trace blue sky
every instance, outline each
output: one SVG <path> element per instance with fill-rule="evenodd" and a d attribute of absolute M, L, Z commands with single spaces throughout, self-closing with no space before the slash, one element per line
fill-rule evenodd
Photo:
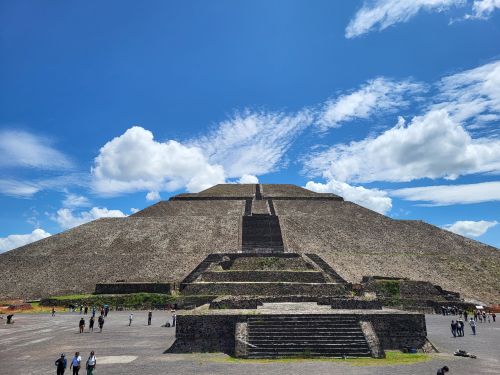
<path fill-rule="evenodd" d="M 332 192 L 394 218 L 423 220 L 500 248 L 500 1 L 473 0 L 273 1 L 148 1 L 146 5 L 124 0 L 74 2 L 0 1 L 0 253 L 100 217 L 125 215 L 183 191 L 194 192 L 220 182 L 292 183 L 322 192 Z"/>

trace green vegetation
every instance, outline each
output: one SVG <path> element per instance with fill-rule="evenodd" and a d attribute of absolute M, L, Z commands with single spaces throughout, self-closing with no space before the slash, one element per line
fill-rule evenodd
<path fill-rule="evenodd" d="M 61 306 L 68 307 L 70 304 L 77 305 L 101 306 L 105 304 L 127 308 L 149 308 L 155 305 L 160 305 L 182 303 L 189 305 L 199 304 L 200 301 L 205 302 L 210 296 L 181 296 L 177 294 L 173 295 L 150 293 L 134 293 L 130 294 L 101 295 L 87 294 L 81 294 L 58 296 L 42 299 L 40 303 L 41 306 Z"/>
<path fill-rule="evenodd" d="M 432 355 L 423 353 L 412 354 L 404 353 L 397 351 L 386 351 L 386 358 L 381 359 L 371 358 L 349 358 L 345 359 L 335 358 L 295 358 L 263 359 L 240 359 L 224 355 L 212 354 L 201 355 L 199 354 L 195 355 L 197 360 L 213 362 L 236 363 L 246 364 L 249 363 L 280 363 L 303 362 L 315 361 L 348 364 L 354 366 L 382 366 L 405 365 L 409 365 L 428 361 L 432 359 Z"/>
<path fill-rule="evenodd" d="M 400 296 L 400 282 L 397 280 L 377 280 L 376 283 L 376 288 L 377 294 L 382 296 L 384 297 L 395 298 L 399 298 Z"/>

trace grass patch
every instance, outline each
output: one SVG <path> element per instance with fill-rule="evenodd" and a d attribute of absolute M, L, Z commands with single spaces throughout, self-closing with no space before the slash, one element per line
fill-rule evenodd
<path fill-rule="evenodd" d="M 382 359 L 368 358 L 350 358 L 346 359 L 334 358 L 296 358 L 292 357 L 288 358 L 268 359 L 244 359 L 236 358 L 224 355 L 209 354 L 205 355 L 196 355 L 197 359 L 203 361 L 223 363 L 234 363 L 243 364 L 254 363 L 258 364 L 312 362 L 328 362 L 346 364 L 353 366 L 385 366 L 408 365 L 425 362 L 432 359 L 431 355 L 423 353 L 410 354 L 397 351 L 386 351 L 386 358 Z"/>

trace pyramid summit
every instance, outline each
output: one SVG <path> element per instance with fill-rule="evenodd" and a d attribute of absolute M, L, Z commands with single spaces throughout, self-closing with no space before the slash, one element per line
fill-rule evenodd
<path fill-rule="evenodd" d="M 97 283 L 111 283 L 121 280 L 136 282 L 183 283 L 207 257 L 219 254 L 258 253 L 308 254 L 317 257 L 340 278 L 350 283 L 360 283 L 364 276 L 399 278 L 430 282 L 460 293 L 463 297 L 492 303 L 500 301 L 500 252 L 495 248 L 450 232 L 420 221 L 392 219 L 350 202 L 334 194 L 317 193 L 294 185 L 276 184 L 220 184 L 195 194 L 180 194 L 146 208 L 126 218 L 107 218 L 96 220 L 31 244 L 0 254 L 1 298 L 34 298 L 68 294 L 93 292 Z M 263 273 L 258 277 L 272 277 Z M 317 277 L 310 273 L 303 277 Z"/>

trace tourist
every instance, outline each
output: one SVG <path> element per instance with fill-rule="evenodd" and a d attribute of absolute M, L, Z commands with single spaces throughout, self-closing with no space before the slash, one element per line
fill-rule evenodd
<path fill-rule="evenodd" d="M 94 351 L 91 351 L 91 352 L 88 359 L 87 360 L 86 365 L 87 375 L 92 375 L 94 370 L 96 367 L 96 359 Z"/>
<path fill-rule="evenodd" d="M 456 337 L 457 333 L 457 323 L 453 320 L 452 319 L 451 326 L 451 330 L 453 337 Z"/>
<path fill-rule="evenodd" d="M 107 305 L 104 305 L 104 315 L 106 318 L 109 312 L 109 305 L 105 304 Z"/>
<path fill-rule="evenodd" d="M 89 332 L 93 332 L 94 322 L 95 322 L 94 317 L 93 315 L 89 320 Z"/>
<path fill-rule="evenodd" d="M 83 305 L 80 305 L 79 311 L 80 309 L 80 315 L 82 315 L 83 311 Z"/>
<path fill-rule="evenodd" d="M 52 312 L 51 313 L 53 318 L 55 315 L 55 307 L 52 307 Z"/>
<path fill-rule="evenodd" d="M 133 319 L 133 314 L 132 312 L 129 316 L 129 326 L 131 326 Z"/>
<path fill-rule="evenodd" d="M 88 312 L 88 308 L 87 304 L 84 308 L 84 314 L 86 315 Z"/>
<path fill-rule="evenodd" d="M 92 308 L 92 317 L 94 318 L 96 313 L 96 309 L 94 305 Z"/>
<path fill-rule="evenodd" d="M 73 371 L 73 375 L 78 375 L 81 364 L 81 357 L 79 354 L 79 352 L 76 352 L 71 362 L 70 367 Z"/>
<path fill-rule="evenodd" d="M 172 318 L 172 327 L 175 327 L 176 323 L 176 315 L 177 314 L 173 313 Z"/>
<path fill-rule="evenodd" d="M 492 319 L 494 323 L 496 320 L 496 315 L 494 311 L 492 314 Z"/>
<path fill-rule="evenodd" d="M 152 311 L 149 311 L 148 314 L 148 326 L 152 325 L 151 324 L 152 316 Z"/>
<path fill-rule="evenodd" d="M 102 314 L 98 319 L 98 324 L 100 331 L 101 334 L 102 332 L 102 331 L 104 323 L 104 318 Z"/>
<path fill-rule="evenodd" d="M 471 316 L 469 323 L 471 327 L 473 334 L 474 335 L 476 335 L 476 323 Z"/>
<path fill-rule="evenodd" d="M 468 313 L 465 309 L 464 314 L 464 321 L 468 321 Z"/>
<path fill-rule="evenodd" d="M 60 357 L 60 358 L 55 361 L 56 370 L 57 375 L 63 375 L 67 366 L 67 362 L 65 358 L 65 354 L 63 352 Z"/>
<path fill-rule="evenodd" d="M 449 368 L 446 366 L 443 367 L 439 369 L 438 368 L 437 375 L 443 375 L 448 372 L 449 372 Z"/>
<path fill-rule="evenodd" d="M 82 317 L 79 322 L 79 332 L 82 333 L 83 333 L 85 325 L 85 321 L 83 317 Z"/>
<path fill-rule="evenodd" d="M 458 333 L 459 336 L 463 337 L 464 335 L 464 327 L 465 325 L 463 320 L 461 319 L 459 319 L 457 323 L 458 323 L 457 329 Z"/>
<path fill-rule="evenodd" d="M 483 322 L 486 323 L 486 317 L 487 319 L 486 312 L 483 312 L 482 314 L 483 318 Z"/>

